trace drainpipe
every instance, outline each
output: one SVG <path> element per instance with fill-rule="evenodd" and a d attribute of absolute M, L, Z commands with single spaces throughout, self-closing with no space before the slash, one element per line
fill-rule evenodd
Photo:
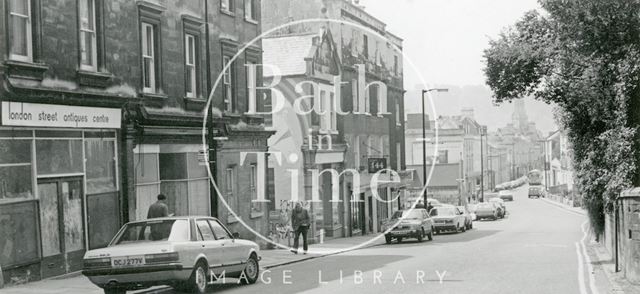
<path fill-rule="evenodd" d="M 208 153 L 210 173 L 214 182 L 217 182 L 217 148 L 214 136 L 213 111 L 214 104 L 212 100 L 210 106 L 207 110 L 208 111 L 207 130 Z M 209 96 L 212 90 L 211 79 L 211 64 L 210 37 L 209 8 L 208 4 L 209 0 L 204 0 L 205 20 L 205 38 L 206 64 L 205 63 L 206 71 L 206 92 Z M 212 217 L 218 217 L 218 201 L 217 192 L 213 183 L 210 183 L 210 212 Z"/>
<path fill-rule="evenodd" d="M 614 203 L 615 207 L 615 238 L 614 236 L 615 242 L 615 272 L 619 272 L 619 239 L 619 196 L 615 201 Z"/>

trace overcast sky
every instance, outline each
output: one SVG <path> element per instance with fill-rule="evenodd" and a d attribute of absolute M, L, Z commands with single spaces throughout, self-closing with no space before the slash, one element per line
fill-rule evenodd
<path fill-rule="evenodd" d="M 405 58 L 410 58 L 430 85 L 442 85 L 462 87 L 467 86 L 486 86 L 483 71 L 483 50 L 488 47 L 488 43 L 491 38 L 496 38 L 503 29 L 519 20 L 526 11 L 539 8 L 537 0 L 361 0 L 361 4 L 365 6 L 365 10 L 386 23 L 388 30 L 404 39 Z M 437 94 L 435 100 L 438 114 L 458 114 L 460 107 L 470 106 L 476 108 L 476 119 L 483 124 L 487 124 L 492 128 L 498 127 L 510 121 L 512 106 L 495 107 L 484 92 L 473 98 L 473 92 L 465 91 L 465 97 L 460 97 L 459 93 Z M 527 111 L 530 117 L 538 117 L 537 124 L 544 133 L 555 130 L 556 126 L 552 119 L 550 106 L 527 98 Z M 417 73 L 405 64 L 405 89 L 414 90 L 418 84 L 422 84 Z M 456 96 L 455 103 L 447 103 L 448 96 Z M 409 103 L 418 102 L 414 97 L 408 97 Z M 406 109 L 416 109 L 414 105 L 408 105 Z"/>

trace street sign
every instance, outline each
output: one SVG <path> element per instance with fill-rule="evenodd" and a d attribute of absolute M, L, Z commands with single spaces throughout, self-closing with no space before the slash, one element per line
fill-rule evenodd
<path fill-rule="evenodd" d="M 368 172 L 371 174 L 375 173 L 383 169 L 387 169 L 387 159 L 385 158 L 368 158 Z"/>

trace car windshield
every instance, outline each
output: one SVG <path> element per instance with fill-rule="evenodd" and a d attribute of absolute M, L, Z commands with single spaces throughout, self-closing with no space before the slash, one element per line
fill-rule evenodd
<path fill-rule="evenodd" d="M 135 243 L 139 243 L 163 241 L 189 241 L 189 220 L 151 220 L 143 222 L 131 223 L 126 225 L 122 233 L 113 244 L 115 245 Z"/>
<path fill-rule="evenodd" d="M 392 217 L 392 219 L 399 219 L 403 217 L 404 215 L 404 219 L 420 219 L 422 216 L 422 214 L 420 210 L 406 210 L 402 211 L 396 211 Z"/>
<path fill-rule="evenodd" d="M 456 211 L 455 208 L 451 207 L 437 207 L 439 208 L 434 208 L 430 213 L 431 216 L 451 216 L 456 215 Z"/>

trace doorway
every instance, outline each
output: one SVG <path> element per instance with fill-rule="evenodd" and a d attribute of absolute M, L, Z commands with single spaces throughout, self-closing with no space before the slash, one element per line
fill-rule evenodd
<path fill-rule="evenodd" d="M 82 260 L 85 250 L 85 237 L 83 204 L 83 177 L 78 177 L 70 178 L 38 179 L 38 191 L 40 202 L 40 222 L 42 246 L 42 254 L 41 269 L 43 278 L 56 276 L 82 269 Z"/>

